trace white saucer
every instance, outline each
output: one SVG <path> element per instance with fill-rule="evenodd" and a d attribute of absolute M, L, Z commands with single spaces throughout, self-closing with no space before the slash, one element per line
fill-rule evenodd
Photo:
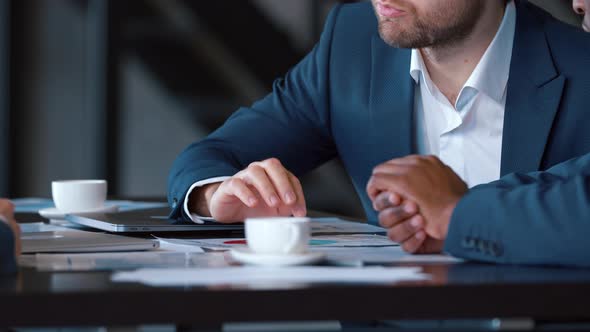
<path fill-rule="evenodd" d="M 65 219 L 66 213 L 61 212 L 56 208 L 46 208 L 38 211 L 41 216 L 48 219 Z M 72 212 L 66 214 L 89 213 L 111 213 L 118 212 L 120 206 L 114 205 L 109 206 L 105 206 L 101 208 L 92 210 Z"/>
<path fill-rule="evenodd" d="M 232 257 L 239 262 L 246 264 L 265 266 L 272 266 L 276 267 L 281 266 L 289 266 L 310 264 L 319 262 L 325 258 L 325 253 L 319 252 L 309 252 L 301 254 L 257 254 L 253 252 L 247 247 L 240 247 L 238 248 L 232 248 L 231 253 Z"/>

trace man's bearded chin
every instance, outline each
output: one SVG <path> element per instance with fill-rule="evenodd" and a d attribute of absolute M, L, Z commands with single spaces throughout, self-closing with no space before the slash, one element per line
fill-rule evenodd
<path fill-rule="evenodd" d="M 384 18 L 379 18 L 379 33 L 384 42 L 393 47 L 400 48 L 412 48 L 416 49 L 428 47 L 439 47 L 450 46 L 463 40 L 472 33 L 484 10 L 485 4 L 479 0 L 470 0 L 458 7 L 463 9 L 458 11 L 455 8 L 453 12 L 434 11 L 436 14 L 424 17 L 419 17 L 416 13 L 414 16 L 414 21 L 405 23 Z M 404 20 L 409 20 L 408 16 L 401 19 Z"/>
<path fill-rule="evenodd" d="M 410 29 L 405 29 L 396 24 L 384 19 L 379 24 L 379 34 L 386 44 L 396 48 L 421 48 L 430 46 L 435 42 L 428 35 L 423 27 L 416 25 Z"/>

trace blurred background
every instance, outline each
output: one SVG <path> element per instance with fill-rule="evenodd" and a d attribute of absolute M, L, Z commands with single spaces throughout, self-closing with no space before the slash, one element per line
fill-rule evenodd
<path fill-rule="evenodd" d="M 247 105 L 268 93 L 274 79 L 282 75 L 311 49 L 318 38 L 328 11 L 338 1 L 306 0 L 236 0 L 214 1 L 192 0 L 0 0 L 0 159 L 0 195 L 10 197 L 50 197 L 50 181 L 59 179 L 108 178 L 110 195 L 135 198 L 165 197 L 168 171 L 175 157 L 190 143 L 200 139 L 219 126 L 240 105 Z M 336 160 L 303 178 L 309 208 L 358 217 L 364 216 L 349 180 Z M 533 1 L 568 23 L 577 25 L 581 21 L 571 12 L 571 0 L 540 0 Z"/>

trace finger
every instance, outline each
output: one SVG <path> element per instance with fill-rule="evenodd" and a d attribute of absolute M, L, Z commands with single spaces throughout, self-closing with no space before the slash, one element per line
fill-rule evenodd
<path fill-rule="evenodd" d="M 240 178 L 235 177 L 226 181 L 224 185 L 220 186 L 220 190 L 226 195 L 236 196 L 243 204 L 249 207 L 255 207 L 259 201 L 255 192 L 254 193 L 245 181 Z"/>
<path fill-rule="evenodd" d="M 387 208 L 397 206 L 401 204 L 401 197 L 395 193 L 386 192 L 382 192 L 377 195 L 377 196 L 373 202 L 373 208 L 377 211 L 381 211 Z"/>
<path fill-rule="evenodd" d="M 373 203 L 376 198 L 383 190 L 379 189 L 378 188 L 376 181 L 372 175 L 371 177 L 367 183 L 366 190 L 368 197 Z"/>
<path fill-rule="evenodd" d="M 398 158 L 390 160 L 382 164 L 383 165 L 399 165 L 414 166 L 422 162 L 425 156 L 419 155 L 412 155 L 401 158 Z"/>
<path fill-rule="evenodd" d="M 441 167 L 446 166 L 439 158 L 433 155 L 426 155 L 424 156 L 411 156 L 406 158 L 394 159 L 382 164 L 375 168 L 373 173 L 389 173 L 401 175 L 410 173 L 418 169 L 430 168 L 435 167 Z"/>
<path fill-rule="evenodd" d="M 402 164 L 398 164 L 390 162 L 374 167 L 372 175 L 379 174 L 383 174 L 402 175 L 406 174 L 416 167 L 416 165 Z"/>
<path fill-rule="evenodd" d="M 395 193 L 390 193 L 389 197 L 389 201 L 391 205 L 396 206 L 400 205 L 401 204 L 403 199 L 402 198 L 399 194 Z"/>
<path fill-rule="evenodd" d="M 423 231 L 424 223 L 422 218 L 419 214 L 412 217 L 404 220 L 390 227 L 387 233 L 388 237 L 393 241 L 399 243 L 403 243 L 420 231 Z"/>
<path fill-rule="evenodd" d="M 391 206 L 388 204 L 389 198 L 388 200 L 389 193 L 385 191 L 386 192 L 379 192 L 376 197 L 372 200 L 373 204 L 373 209 L 376 211 L 380 211 Z"/>
<path fill-rule="evenodd" d="M 306 206 L 303 189 L 300 181 L 297 177 L 290 173 L 289 174 L 290 181 L 295 190 L 296 202 L 292 210 L 293 215 L 297 217 L 305 217 L 307 213 Z"/>
<path fill-rule="evenodd" d="M 396 174 L 386 173 L 373 173 L 368 182 L 366 188 L 367 194 L 373 203 L 374 203 L 378 196 L 385 192 L 395 193 L 399 198 L 400 196 L 394 188 L 395 183 L 403 179 L 403 178 Z M 396 199 L 395 197 L 392 197 L 392 201 Z"/>
<path fill-rule="evenodd" d="M 275 189 L 283 202 L 288 205 L 294 204 L 296 202 L 297 198 L 295 191 L 289 177 L 288 172 L 283 166 L 279 160 L 275 158 L 271 158 L 261 163 L 273 184 Z"/>
<path fill-rule="evenodd" d="M 279 198 L 274 186 L 269 177 L 265 169 L 259 165 L 251 164 L 246 170 L 243 174 L 243 179 L 247 184 L 252 186 L 259 192 L 261 196 L 265 201 L 268 206 L 275 207 L 280 204 Z"/>
<path fill-rule="evenodd" d="M 434 163 L 438 164 L 442 163 L 438 157 L 434 155 L 412 155 L 403 158 L 399 158 L 388 161 L 383 164 L 401 165 L 414 166 L 423 164 L 428 163 Z"/>
<path fill-rule="evenodd" d="M 413 236 L 408 239 L 402 244 L 402 248 L 407 252 L 413 254 L 419 252 L 420 248 L 422 247 L 425 241 L 426 237 L 426 233 L 423 231 L 419 231 Z"/>
<path fill-rule="evenodd" d="M 375 198 L 380 192 L 387 191 L 396 193 L 402 197 L 407 198 L 407 195 L 409 186 L 407 177 L 394 174 L 378 173 L 374 173 L 371 177 L 367 186 L 367 190 L 369 195 L 373 194 Z"/>
<path fill-rule="evenodd" d="M 405 201 L 402 205 L 388 208 L 380 212 L 378 216 L 380 225 L 385 228 L 391 228 L 405 221 L 409 221 L 409 219 L 416 215 L 418 211 L 416 204 L 410 201 Z"/>

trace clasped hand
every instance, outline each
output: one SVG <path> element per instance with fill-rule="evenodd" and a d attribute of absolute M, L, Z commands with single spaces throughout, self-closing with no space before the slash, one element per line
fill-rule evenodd
<path fill-rule="evenodd" d="M 367 186 L 367 192 L 373 203 L 373 208 L 379 212 L 379 224 L 388 230 L 388 237 L 393 241 L 400 243 L 404 250 L 411 253 L 438 253 L 442 251 L 447 234 L 453 210 L 461 198 L 468 190 L 467 185 L 454 173 L 452 169 L 433 156 L 410 156 L 388 161 L 375 167 Z"/>

